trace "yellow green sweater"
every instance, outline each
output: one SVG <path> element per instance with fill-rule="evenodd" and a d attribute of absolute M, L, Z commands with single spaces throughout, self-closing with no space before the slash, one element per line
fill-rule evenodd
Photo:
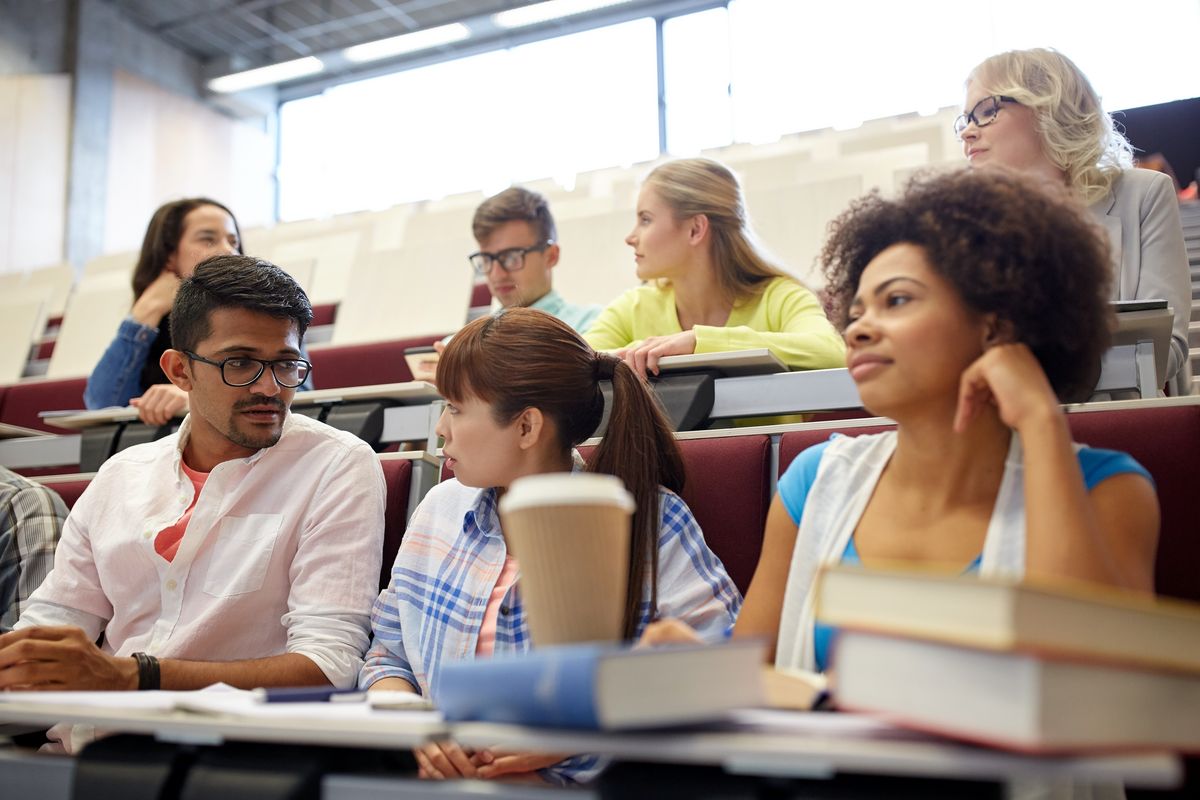
<path fill-rule="evenodd" d="M 768 348 L 791 369 L 823 369 L 845 367 L 845 348 L 843 339 L 827 318 L 816 296 L 790 277 L 770 280 L 763 292 L 734 307 L 725 326 L 695 325 L 696 354 L 762 348 Z M 681 333 L 673 287 L 641 286 L 625 292 L 605 308 L 583 336 L 596 350 L 609 350 L 626 347 L 649 337 Z"/>

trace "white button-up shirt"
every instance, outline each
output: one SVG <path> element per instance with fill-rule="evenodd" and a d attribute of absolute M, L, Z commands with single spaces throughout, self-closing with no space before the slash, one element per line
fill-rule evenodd
<path fill-rule="evenodd" d="M 220 463 L 209 474 L 173 561 L 167 562 L 154 549 L 155 534 L 179 520 L 193 500 L 194 487 L 181 468 L 182 451 L 191 427 L 189 417 L 175 435 L 125 450 L 106 461 L 68 516 L 51 574 L 31 597 L 16 626 L 77 625 L 93 638 L 104 632 L 103 650 L 121 656 L 143 651 L 159 657 L 207 661 L 231 661 L 300 652 L 316 663 L 335 687 L 354 685 L 368 641 L 370 609 L 377 592 L 384 524 L 385 488 L 379 460 L 363 441 L 303 416 L 288 414 L 279 443 L 245 458 Z"/>

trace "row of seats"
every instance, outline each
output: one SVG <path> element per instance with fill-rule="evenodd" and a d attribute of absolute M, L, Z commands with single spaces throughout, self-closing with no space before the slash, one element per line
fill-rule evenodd
<path fill-rule="evenodd" d="M 884 419 L 817 423 L 724 433 L 680 434 L 679 441 L 687 468 L 688 480 L 683 495 L 703 529 L 709 545 L 722 560 L 735 583 L 745 593 L 757 563 L 774 482 L 776 460 L 781 474 L 799 453 L 839 432 L 851 435 L 876 433 L 891 427 Z M 1161 510 L 1161 529 L 1156 567 L 1156 584 L 1159 594 L 1200 602 L 1200 508 L 1195 501 L 1195 479 L 1200 473 L 1200 448 L 1180 444 L 1200 442 L 1200 397 L 1120 404 L 1105 410 L 1083 410 L 1067 415 L 1073 435 L 1078 442 L 1128 452 L 1149 470 L 1156 484 Z M 412 454 L 384 454 L 380 456 L 387 485 L 384 568 L 379 579 L 383 588 L 407 524 L 413 473 Z M 70 506 L 87 485 L 86 477 L 50 481 Z"/>

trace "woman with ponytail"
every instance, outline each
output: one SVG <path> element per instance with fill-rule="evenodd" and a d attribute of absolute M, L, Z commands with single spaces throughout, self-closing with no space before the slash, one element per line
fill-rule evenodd
<path fill-rule="evenodd" d="M 641 379 L 616 356 L 594 352 L 568 325 L 534 308 L 514 308 L 471 322 L 450 340 L 438 364 L 438 383 L 447 405 L 437 427 L 447 464 L 456 476 L 433 488 L 414 512 L 393 568 L 391 583 L 377 601 L 372 616 L 374 640 L 359 681 L 364 688 L 410 691 L 437 698 L 439 673 L 443 661 L 527 651 L 531 644 L 518 585 L 518 565 L 508 552 L 497 512 L 498 499 L 514 479 L 533 474 L 587 470 L 619 476 L 636 500 L 624 624 L 625 639 L 635 640 L 649 622 L 660 617 L 682 618 L 705 638 L 718 638 L 733 624 L 741 597 L 678 494 L 685 480 L 681 456 L 665 420 Z M 554 783 L 574 783 L 595 771 L 596 758 L 469 751 L 445 740 L 413 751 L 423 778 L 469 777 L 490 778 L 529 772 Z M 597 429 L 605 406 L 600 383 L 612 380 L 613 403 L 606 434 L 586 468 L 573 450 Z"/>

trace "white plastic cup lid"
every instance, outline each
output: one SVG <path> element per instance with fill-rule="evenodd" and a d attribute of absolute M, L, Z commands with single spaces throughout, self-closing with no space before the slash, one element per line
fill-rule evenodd
<path fill-rule="evenodd" d="M 636 505 L 633 496 L 625 488 L 622 481 L 615 476 L 595 473 L 550 473 L 523 477 L 513 481 L 500 501 L 499 508 L 502 514 L 534 507 L 568 505 L 611 504 L 633 514 Z"/>

